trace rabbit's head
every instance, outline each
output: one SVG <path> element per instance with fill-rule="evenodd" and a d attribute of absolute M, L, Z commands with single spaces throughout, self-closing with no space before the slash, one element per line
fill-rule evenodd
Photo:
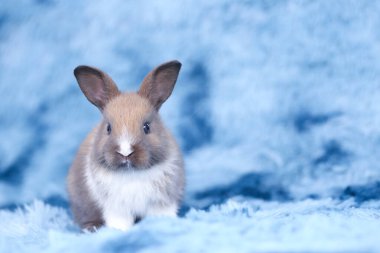
<path fill-rule="evenodd" d="M 161 106 L 171 94 L 175 84 L 181 67 L 181 63 L 177 61 L 170 61 L 159 66 L 152 70 L 144 79 L 137 93 L 124 93 L 120 92 L 113 80 L 107 74 L 100 70 L 89 66 L 79 66 L 74 70 L 74 74 L 82 91 L 89 101 L 97 107 L 103 113 L 103 118 L 96 132 L 95 140 L 92 144 L 95 158 L 98 163 L 112 170 L 125 169 L 147 169 L 156 164 L 166 159 L 169 154 L 168 145 L 168 133 L 163 124 L 158 113 Z"/>

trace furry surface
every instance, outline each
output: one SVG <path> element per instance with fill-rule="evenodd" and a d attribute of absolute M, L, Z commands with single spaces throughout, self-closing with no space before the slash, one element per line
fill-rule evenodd
<path fill-rule="evenodd" d="M 316 252 L 376 252 L 380 250 L 378 239 L 378 229 L 380 225 L 379 203 L 373 203 L 358 208 L 351 200 L 340 202 L 329 199 L 324 200 L 308 200 L 286 203 L 254 201 L 244 202 L 232 200 L 223 205 L 213 206 L 207 211 L 191 209 L 183 218 L 149 218 L 144 220 L 127 233 L 107 228 L 103 228 L 94 233 L 81 234 L 73 224 L 65 209 L 50 206 L 36 201 L 22 209 L 18 209 L 14 212 L 0 211 L 0 217 L 2 221 L 0 245 L 1 252 L 81 252 L 89 250 L 93 252 L 234 252 L 303 252 L 307 251 Z"/>
<path fill-rule="evenodd" d="M 380 24 L 380 1 L 362 0 L 273 1 L 269 0 L 247 1 L 143 1 L 133 2 L 117 0 L 103 1 L 60 1 L 4 0 L 0 7 L 0 159 L 0 252 L 66 252 L 71 251 L 106 252 L 140 251 L 145 252 L 220 252 L 279 251 L 358 252 L 379 251 L 379 239 L 380 171 L 378 159 L 380 152 Z M 127 234 L 110 229 L 103 229 L 95 234 L 80 234 L 68 213 L 65 176 L 76 151 L 86 134 L 99 120 L 99 112 L 89 104 L 78 88 L 72 70 L 82 64 L 97 66 L 111 75 L 122 90 L 137 90 L 144 75 L 156 65 L 175 58 L 182 62 L 181 74 L 171 98 L 161 108 L 163 120 L 176 136 L 184 152 L 187 177 L 187 190 L 181 218 L 143 220 Z M 15 208 L 27 204 L 23 210 Z"/>

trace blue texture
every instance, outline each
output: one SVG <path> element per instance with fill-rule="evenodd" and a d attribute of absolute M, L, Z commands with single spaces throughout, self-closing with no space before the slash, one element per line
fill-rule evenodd
<path fill-rule="evenodd" d="M 195 0 L 173 1 L 109 1 L 1 0 L 0 10 L 0 252 L 346 252 L 380 252 L 380 166 L 378 160 L 380 152 L 380 2 L 371 0 L 259 1 Z M 146 74 L 157 65 L 175 58 L 182 62 L 182 69 L 173 94 L 160 110 L 161 117 L 178 141 L 184 154 L 187 180 L 185 199 L 178 218 L 146 218 L 126 233 L 105 227 L 94 233 L 82 233 L 73 222 L 69 209 L 65 182 L 68 169 L 79 146 L 86 135 L 101 119 L 100 113 L 82 94 L 73 75 L 73 68 L 83 64 L 95 66 L 110 74 L 122 91 L 135 91 Z"/>

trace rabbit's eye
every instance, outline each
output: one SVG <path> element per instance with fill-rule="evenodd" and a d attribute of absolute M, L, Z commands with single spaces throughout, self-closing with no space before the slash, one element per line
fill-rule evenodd
<path fill-rule="evenodd" d="M 149 134 L 150 132 L 150 123 L 149 122 L 145 122 L 143 126 L 143 129 L 145 134 Z"/>
<path fill-rule="evenodd" d="M 110 134 L 112 129 L 111 130 L 111 126 L 110 123 L 107 123 L 107 134 Z"/>

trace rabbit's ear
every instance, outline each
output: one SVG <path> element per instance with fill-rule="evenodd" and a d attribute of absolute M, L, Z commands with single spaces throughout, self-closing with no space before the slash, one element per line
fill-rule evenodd
<path fill-rule="evenodd" d="M 144 79 L 140 88 L 138 92 L 141 96 L 148 98 L 150 102 L 155 108 L 158 111 L 163 103 L 164 103 L 171 94 L 175 84 L 181 67 L 181 63 L 175 60 L 160 65 L 150 72 Z"/>
<path fill-rule="evenodd" d="M 107 103 L 114 97 L 121 93 L 120 92 L 117 87 L 113 80 L 106 74 L 102 71 L 98 69 L 92 67 L 86 66 L 79 66 L 74 70 L 74 74 L 80 87 L 80 88 L 89 101 L 96 106 L 102 111 Z"/>

